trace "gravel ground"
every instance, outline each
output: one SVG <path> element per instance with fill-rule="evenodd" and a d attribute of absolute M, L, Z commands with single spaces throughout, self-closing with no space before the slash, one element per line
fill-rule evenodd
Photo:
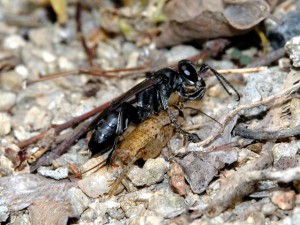
<path fill-rule="evenodd" d="M 51 166 L 40 167 L 35 174 L 30 174 L 30 168 L 27 163 L 20 171 L 14 169 L 14 161 L 7 155 L 16 155 L 18 150 L 16 144 L 50 128 L 52 124 L 62 124 L 95 108 L 120 95 L 144 79 L 144 73 L 139 73 L 121 78 L 94 77 L 83 74 L 79 74 L 31 84 L 29 82 L 52 73 L 89 67 L 86 53 L 76 33 L 76 25 L 73 19 L 75 12 L 74 6 L 68 9 L 69 19 L 64 26 L 46 20 L 44 7 L 38 7 L 30 14 L 25 14 L 24 18 L 15 16 L 15 23 L 8 23 L 6 19 L 0 20 L 0 63 L 5 61 L 0 76 L 0 221 L 10 224 L 40 224 L 46 220 L 50 224 L 66 224 L 67 218 L 72 218 L 70 224 L 222 224 L 300 224 L 299 217 L 300 206 L 298 181 L 294 180 L 292 187 L 281 185 L 273 180 L 260 180 L 255 190 L 249 192 L 244 199 L 240 198 L 231 206 L 212 216 L 208 213 L 203 216 L 188 217 L 188 209 L 196 211 L 208 202 L 208 198 L 217 196 L 226 177 L 237 171 L 247 172 L 253 162 L 262 158 L 262 146 L 257 152 L 254 147 L 230 147 L 223 151 L 210 151 L 212 146 L 218 146 L 238 141 L 236 137 L 232 137 L 231 130 L 215 141 L 213 145 L 204 148 L 192 143 L 186 143 L 180 135 L 175 135 L 157 158 L 147 160 L 144 165 L 134 164 L 127 174 L 128 178 L 111 198 L 106 195 L 110 189 L 110 185 L 118 168 L 105 167 L 84 175 L 82 179 L 70 178 L 70 163 L 84 170 L 98 163 L 103 157 L 91 158 L 87 147 L 88 139 L 84 137 L 71 146 L 68 152 L 53 161 Z M 227 76 L 242 95 L 240 103 L 235 102 L 235 96 L 228 96 L 214 78 L 208 78 L 206 96 L 200 101 L 188 103 L 219 120 L 239 104 L 249 104 L 271 96 L 286 89 L 285 81 L 289 75 L 276 65 L 259 73 Z M 127 37 L 120 35 L 114 35 L 102 40 L 96 45 L 94 64 L 102 69 L 127 68 L 142 66 L 154 68 L 199 54 L 202 51 L 190 45 L 178 45 L 168 49 L 156 49 L 154 45 L 138 45 Z M 277 143 L 271 147 L 268 160 L 264 162 L 277 168 L 284 169 L 298 166 L 300 142 L 296 139 Z M 192 110 L 187 110 L 184 125 L 188 129 L 199 124 L 195 131 L 204 141 L 219 125 L 202 114 L 190 115 Z M 98 10 L 82 12 L 83 33 L 87 35 L 98 25 L 101 15 Z M 9 14 L 16 15 L 23 10 L 28 1 L 1 1 L 0 18 Z M 245 110 L 240 114 L 248 118 L 264 113 L 267 107 L 263 105 L 249 110 Z M 233 64 L 229 59 L 220 61 L 211 60 L 207 62 L 217 69 L 233 68 Z M 280 119 L 281 127 L 300 123 L 298 118 Z M 41 17 L 42 24 L 23 25 L 20 21 L 27 22 L 32 18 Z M 246 124 L 250 127 L 264 127 L 258 118 Z M 32 154 L 43 145 L 39 143 L 30 146 L 27 151 Z M 195 152 L 179 159 L 173 156 L 188 151 Z M 256 166 L 253 170 L 264 170 L 264 166 Z M 51 140 L 45 139 L 51 144 L 55 145 Z M 72 132 L 70 127 L 65 133 Z M 296 99 L 293 103 L 298 108 Z M 235 122 L 227 127 L 234 127 Z M 13 62 L 13 68 L 8 66 Z M 249 49 L 243 53 L 249 53 Z"/>

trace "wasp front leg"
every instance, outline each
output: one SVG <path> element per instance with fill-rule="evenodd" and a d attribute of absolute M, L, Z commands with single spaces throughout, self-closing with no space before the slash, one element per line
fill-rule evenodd
<path fill-rule="evenodd" d="M 174 125 L 177 131 L 185 136 L 190 141 L 195 143 L 201 141 L 197 134 L 193 133 L 190 133 L 182 129 L 180 125 L 178 123 L 176 117 L 170 109 L 168 104 L 168 100 L 166 91 L 166 87 L 164 85 L 160 85 L 158 93 L 160 98 L 163 109 L 168 112 L 171 123 Z"/>

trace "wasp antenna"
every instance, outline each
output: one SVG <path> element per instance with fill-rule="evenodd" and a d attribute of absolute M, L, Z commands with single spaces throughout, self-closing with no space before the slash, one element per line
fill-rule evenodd
<path fill-rule="evenodd" d="M 214 118 L 202 111 L 202 110 L 191 107 L 184 107 L 185 109 L 189 109 L 196 110 L 196 111 L 201 113 L 209 118 L 217 123 L 222 127 L 222 124 Z"/>

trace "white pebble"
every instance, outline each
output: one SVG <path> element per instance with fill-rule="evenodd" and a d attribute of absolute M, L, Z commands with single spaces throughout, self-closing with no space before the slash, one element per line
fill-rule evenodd
<path fill-rule="evenodd" d="M 10 109 L 16 102 L 16 94 L 12 92 L 8 92 L 0 91 L 0 100 L 1 98 L 0 105 L 0 111 L 6 111 Z"/>
<path fill-rule="evenodd" d="M 45 51 L 43 51 L 42 56 L 43 60 L 47 63 L 52 63 L 56 60 L 56 56 L 53 54 L 49 52 Z"/>
<path fill-rule="evenodd" d="M 24 46 L 25 44 L 25 40 L 19 35 L 14 34 L 12 35 L 11 35 L 5 38 L 3 42 L 3 48 L 13 50 L 19 49 L 19 48 Z"/>
<path fill-rule="evenodd" d="M 38 172 L 40 175 L 49 177 L 53 178 L 57 180 L 63 179 L 68 177 L 68 168 L 64 167 L 57 168 L 56 170 L 52 170 L 47 167 L 40 167 L 38 170 Z"/>
<path fill-rule="evenodd" d="M 28 68 L 24 65 L 19 65 L 15 67 L 15 72 L 22 76 L 23 79 L 26 79 L 28 77 L 29 73 Z"/>
<path fill-rule="evenodd" d="M 11 120 L 8 114 L 6 113 L 0 113 L 0 137 L 2 137 L 8 134 L 11 130 Z"/>

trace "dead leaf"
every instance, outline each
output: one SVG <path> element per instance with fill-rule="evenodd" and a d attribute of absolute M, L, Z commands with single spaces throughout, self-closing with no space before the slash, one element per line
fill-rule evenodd
<path fill-rule="evenodd" d="M 61 24 L 65 24 L 67 20 L 68 16 L 67 15 L 67 4 L 66 0 L 50 0 L 51 5 L 57 16 L 58 22 Z"/>
<path fill-rule="evenodd" d="M 59 225 L 66 225 L 69 217 L 74 217 L 74 215 L 73 210 L 71 206 L 68 202 L 58 201 L 51 199 L 45 199 L 43 200 L 38 200 L 34 202 L 33 203 L 28 209 L 29 211 L 29 215 L 31 224 L 40 225 L 50 225 L 54 224 Z"/>
<path fill-rule="evenodd" d="M 270 10 L 267 3 L 265 1 L 261 0 L 253 2 L 249 1 L 237 4 L 228 4 L 226 9 L 222 0 L 217 0 L 213 1 L 209 0 L 202 0 L 195 1 L 191 0 L 187 1 L 173 0 L 168 2 L 165 8 L 165 13 L 168 20 L 166 23 L 161 26 L 161 35 L 157 38 L 156 43 L 157 47 L 171 46 L 177 44 L 197 39 L 205 39 L 221 37 L 227 37 L 245 33 L 268 16 Z"/>
<path fill-rule="evenodd" d="M 270 15 L 270 8 L 268 4 L 263 0 L 254 0 L 256 1 L 250 0 L 252 1 L 248 1 L 244 2 L 245 1 L 236 2 L 236 4 L 229 4 L 226 8 L 224 12 L 224 15 L 230 25 L 237 29 L 244 30 L 249 29 L 256 25 Z"/>

